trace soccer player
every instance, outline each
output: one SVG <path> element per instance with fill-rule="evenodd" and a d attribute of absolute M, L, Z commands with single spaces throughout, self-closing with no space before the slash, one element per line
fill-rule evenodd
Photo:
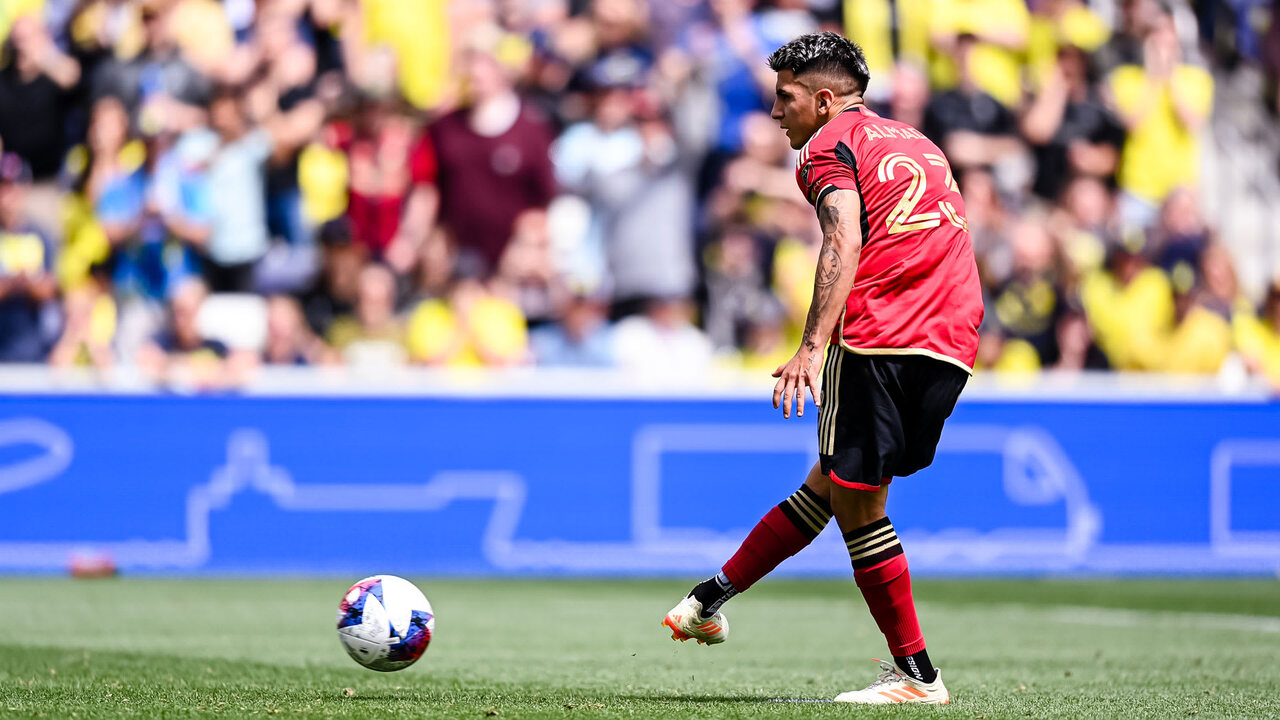
<path fill-rule="evenodd" d="M 870 77 L 861 48 L 833 32 L 803 35 L 773 52 L 768 63 L 777 74 L 773 114 L 798 152 L 797 182 L 816 210 L 823 237 L 817 264 L 814 293 L 800 347 L 792 359 L 777 369 L 773 403 L 787 416 L 804 414 L 806 388 L 818 407 L 819 460 L 799 489 L 765 516 L 717 575 L 697 585 L 663 620 L 676 639 L 712 644 L 726 641 L 729 627 L 720 607 L 813 541 L 834 516 L 847 544 L 856 582 L 894 658 L 867 689 L 839 694 L 835 701 L 857 703 L 948 703 L 950 696 L 929 657 L 914 607 L 906 557 L 885 510 L 891 479 L 913 474 L 932 463 L 940 434 L 975 363 L 983 307 L 975 259 L 966 228 L 964 204 L 944 154 L 917 129 L 872 113 L 862 101 Z"/>

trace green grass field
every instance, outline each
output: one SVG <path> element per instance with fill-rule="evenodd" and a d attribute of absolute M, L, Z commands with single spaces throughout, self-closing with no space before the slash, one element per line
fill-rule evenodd
<path fill-rule="evenodd" d="M 6 578 L 0 580 L 5 620 L 0 626 L 0 716 L 68 718 L 158 717 L 529 718 L 809 718 L 813 717 L 1088 718 L 1280 718 L 1280 582 L 917 582 L 921 621 L 954 699 L 951 706 L 862 708 L 816 702 L 873 680 L 877 669 L 868 659 L 885 655 L 883 643 L 852 583 L 766 581 L 727 606 L 733 634 L 726 646 L 673 643 L 658 621 L 686 587 L 688 582 L 471 581 L 416 579 L 438 611 L 437 636 L 423 661 L 402 672 L 379 675 L 346 658 L 332 626 L 346 581 L 73 580 Z"/>

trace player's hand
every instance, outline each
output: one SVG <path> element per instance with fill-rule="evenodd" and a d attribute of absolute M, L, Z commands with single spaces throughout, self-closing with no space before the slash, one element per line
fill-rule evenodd
<path fill-rule="evenodd" d="M 816 407 L 821 405 L 821 394 L 819 376 L 822 364 L 822 349 L 817 347 L 810 349 L 802 346 L 793 358 L 775 370 L 773 376 L 778 378 L 773 395 L 773 405 L 775 409 L 782 407 L 784 418 L 790 418 L 793 405 L 796 409 L 798 417 L 803 417 L 805 408 L 805 391 L 807 387 Z"/>

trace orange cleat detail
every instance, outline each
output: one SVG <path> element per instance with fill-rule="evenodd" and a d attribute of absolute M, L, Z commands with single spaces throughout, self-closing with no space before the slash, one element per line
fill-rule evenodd
<path fill-rule="evenodd" d="M 672 631 L 672 639 L 684 642 L 691 638 L 678 628 L 669 617 L 664 617 L 660 624 L 668 628 Z"/>
<path fill-rule="evenodd" d="M 683 642 L 689 639 L 696 639 L 700 645 L 712 645 L 724 642 L 727 637 L 728 625 L 722 614 L 716 613 L 713 618 L 704 618 L 700 616 L 700 606 L 691 597 L 687 597 L 662 619 L 662 624 L 671 630 L 673 639 Z"/>

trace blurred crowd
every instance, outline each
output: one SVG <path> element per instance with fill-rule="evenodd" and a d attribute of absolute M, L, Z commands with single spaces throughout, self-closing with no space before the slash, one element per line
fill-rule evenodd
<path fill-rule="evenodd" d="M 1198 163 L 1214 107 L 1214 70 L 1246 64 L 1280 83 L 1280 2 L 1117 0 L 682 0 L 0 0 L 0 361 L 99 368 L 135 365 L 163 383 L 227 388 L 266 365 L 611 366 L 656 379 L 733 367 L 768 373 L 794 353 L 812 289 L 819 226 L 794 182 L 794 155 L 769 113 L 775 81 L 763 58 L 801 32 L 835 28 L 863 45 L 870 63 L 870 107 L 919 128 L 946 150 L 961 186 L 988 299 L 979 366 L 1002 373 L 1095 369 L 1212 374 L 1234 365 L 1280 382 L 1280 283 L 1263 298 L 1245 298 L 1237 286 L 1234 262 L 1200 208 Z M 1274 91 L 1256 99 L 1277 111 Z"/>

